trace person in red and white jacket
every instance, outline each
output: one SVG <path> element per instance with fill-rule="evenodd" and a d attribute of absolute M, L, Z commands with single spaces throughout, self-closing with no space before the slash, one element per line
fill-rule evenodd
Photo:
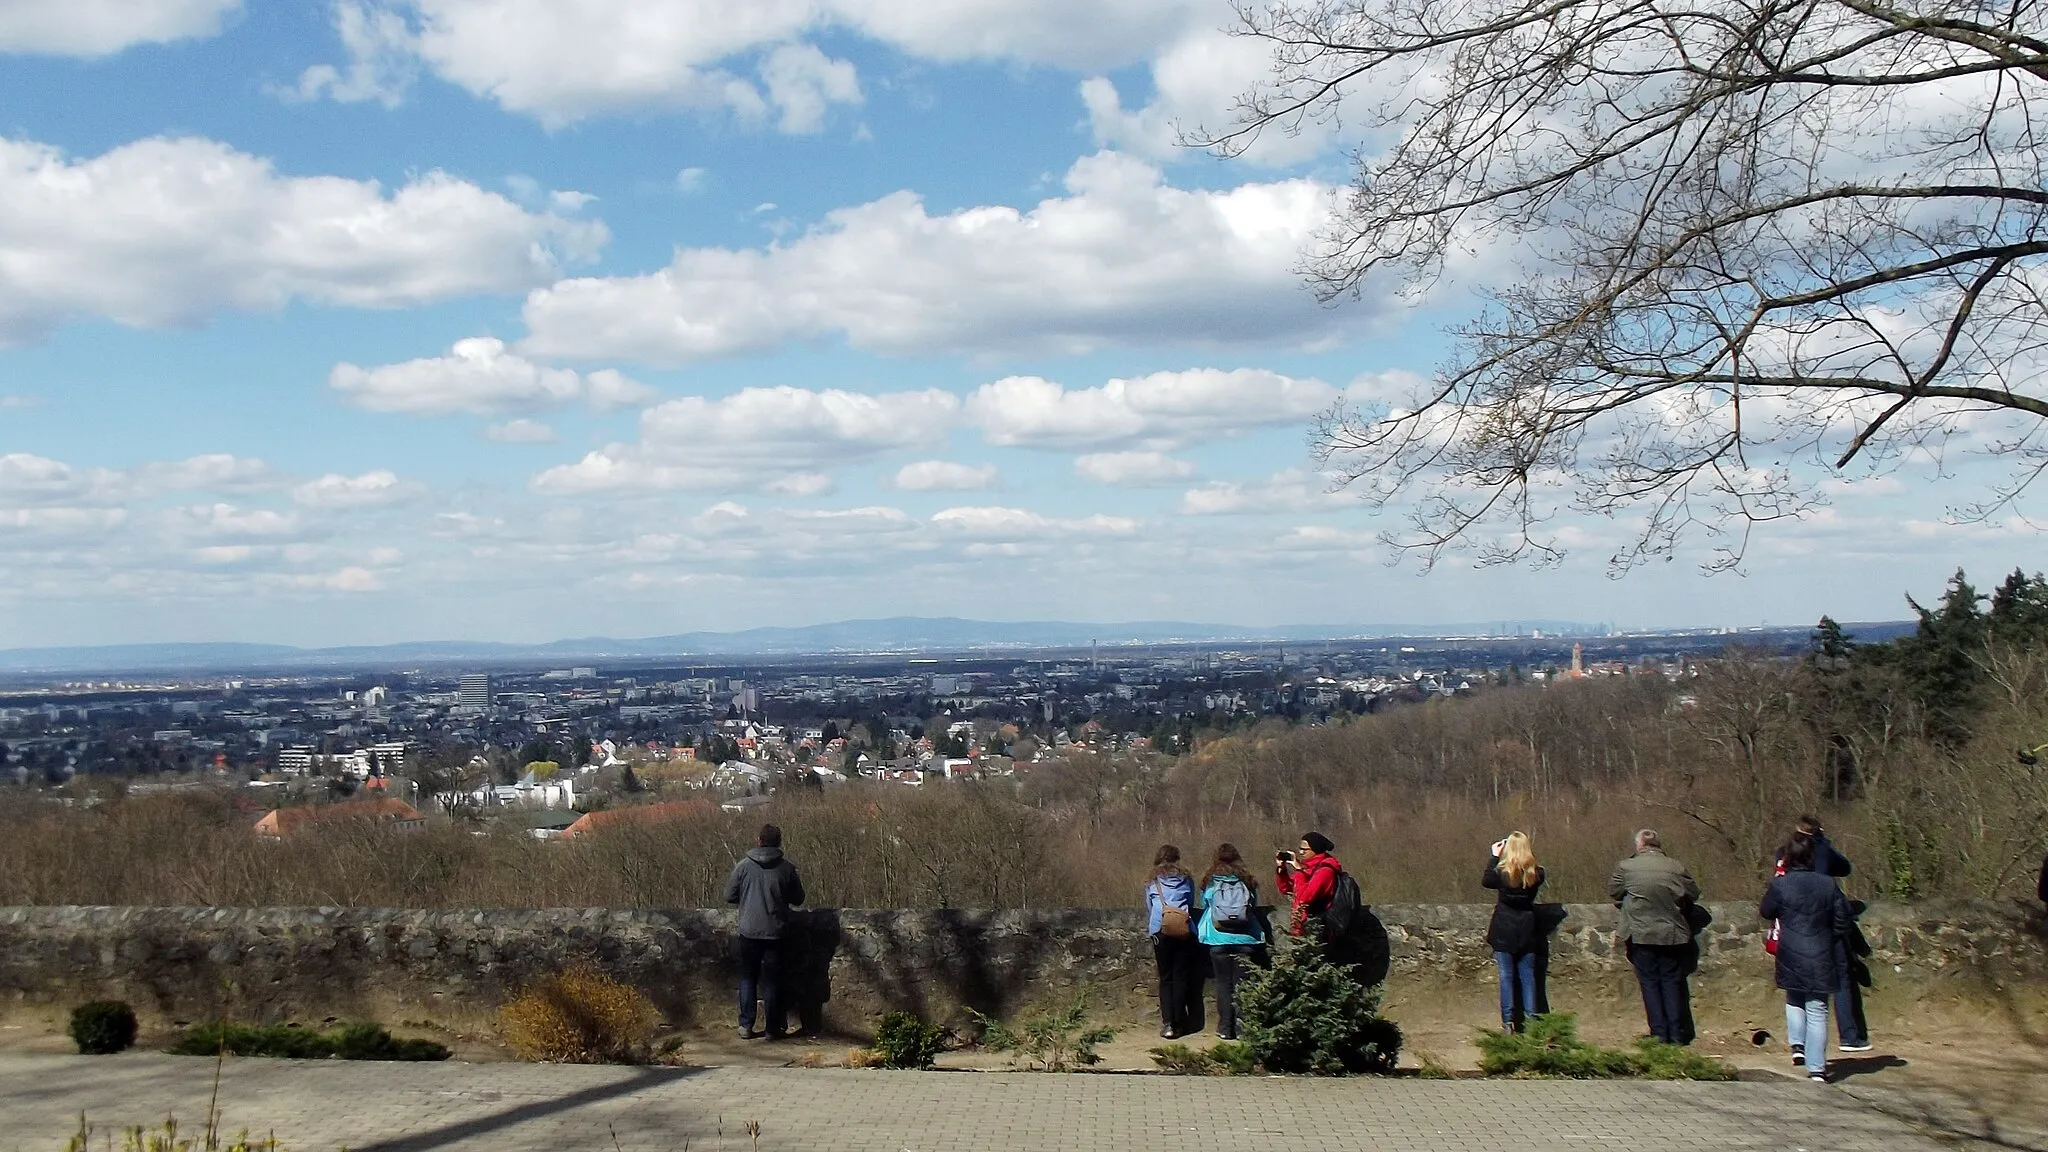
<path fill-rule="evenodd" d="M 1289 929 L 1291 935 L 1298 937 L 1304 933 L 1308 918 L 1321 914 L 1328 906 L 1343 866 L 1333 854 L 1335 844 L 1320 832 L 1311 831 L 1304 834 L 1295 853 L 1283 851 L 1276 854 L 1276 884 L 1278 891 L 1293 898 L 1293 906 Z"/>

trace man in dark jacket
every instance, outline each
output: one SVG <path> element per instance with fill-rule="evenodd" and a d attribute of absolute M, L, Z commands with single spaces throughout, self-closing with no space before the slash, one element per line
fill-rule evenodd
<path fill-rule="evenodd" d="M 1687 979 L 1694 935 L 1685 908 L 1697 901 L 1700 888 L 1681 863 L 1662 854 L 1660 834 L 1646 828 L 1635 835 L 1635 854 L 1619 863 L 1610 883 L 1610 894 L 1620 913 L 1618 938 L 1624 943 L 1642 991 L 1650 1035 L 1673 1044 L 1688 1044 L 1693 1040 Z"/>
<path fill-rule="evenodd" d="M 803 904 L 805 894 L 795 866 L 782 855 L 780 828 L 773 824 L 764 824 L 759 831 L 757 845 L 736 865 L 725 886 L 724 901 L 738 906 L 740 982 L 739 989 L 739 1034 L 742 1039 L 757 1039 L 765 1034 L 755 1030 L 757 995 L 765 1011 L 766 1038 L 773 1040 L 784 1035 L 787 1019 L 782 987 L 791 907 Z"/>
<path fill-rule="evenodd" d="M 1872 950 L 1858 928 L 1854 924 L 1844 942 L 1848 953 L 1842 984 L 1834 997 L 1841 1051 L 1866 1052 L 1872 1048 L 1861 988 L 1870 984 L 1870 971 L 1864 959 Z M 1814 855 L 1812 872 L 1837 879 L 1849 877 L 1854 870 L 1848 859 L 1831 844 L 1818 817 L 1807 814 L 1799 817 L 1795 824 L 1795 835 L 1811 839 Z M 1860 912 L 1860 905 L 1852 903 L 1852 911 Z"/>

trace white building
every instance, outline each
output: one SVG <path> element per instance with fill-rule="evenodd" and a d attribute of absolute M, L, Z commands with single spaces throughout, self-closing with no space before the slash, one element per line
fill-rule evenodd
<path fill-rule="evenodd" d="M 457 694 L 456 707 L 488 712 L 493 702 L 492 677 L 487 673 L 464 674 L 460 679 Z"/>

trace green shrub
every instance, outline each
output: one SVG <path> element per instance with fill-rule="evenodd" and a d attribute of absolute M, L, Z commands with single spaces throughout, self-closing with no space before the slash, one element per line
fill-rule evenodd
<path fill-rule="evenodd" d="M 1636 1042 L 1637 1075 L 1645 1079 L 1731 1081 L 1737 1079 L 1737 1070 L 1722 1062 L 1703 1056 L 1687 1047 L 1663 1042 L 1650 1037 L 1641 1037 Z"/>
<path fill-rule="evenodd" d="M 1205 1050 L 1198 1050 L 1180 1042 L 1153 1048 L 1150 1052 L 1155 1062 L 1165 1073 L 1184 1075 L 1247 1075 L 1257 1067 L 1247 1044 L 1225 1040 Z"/>
<path fill-rule="evenodd" d="M 898 1011 L 884 1014 L 876 1031 L 873 1049 L 883 1066 L 897 1069 L 930 1067 L 943 1049 L 946 1030 L 937 1025 L 926 1023 L 913 1013 Z"/>
<path fill-rule="evenodd" d="M 1269 1072 L 1332 1075 L 1393 1072 L 1398 1060 L 1403 1036 L 1397 1024 L 1380 1016 L 1381 989 L 1358 984 L 1348 967 L 1331 963 L 1319 942 L 1303 940 L 1278 955 L 1269 969 L 1248 971 L 1241 980 L 1236 997 L 1241 1035 L 1251 1058 Z"/>
<path fill-rule="evenodd" d="M 1634 1051 L 1607 1049 L 1578 1038 L 1575 1015 L 1570 1012 L 1530 1016 L 1522 1033 L 1482 1030 L 1477 1042 L 1481 1052 L 1480 1069 L 1488 1075 L 1590 1079 L 1633 1077 L 1659 1079 L 1734 1080 L 1735 1070 L 1683 1047 L 1645 1038 L 1639 1040 Z"/>
<path fill-rule="evenodd" d="M 1154 1062 L 1164 1071 L 1170 1074 L 1193 1075 L 1207 1075 L 1211 1073 L 1211 1067 L 1206 1052 L 1197 1050 L 1183 1043 L 1173 1043 L 1149 1049 Z"/>
<path fill-rule="evenodd" d="M 450 1049 L 431 1040 L 394 1038 L 382 1026 L 366 1023 L 347 1024 L 332 1033 L 283 1025 L 254 1026 L 215 1022 L 188 1028 L 166 1050 L 173 1055 L 213 1056 L 223 1051 L 230 1055 L 298 1059 L 331 1059 L 409 1061 L 432 1061 L 449 1059 Z"/>
<path fill-rule="evenodd" d="M 1096 1048 L 1114 1037 L 1116 1029 L 1108 1026 L 1089 1027 L 1086 1020 L 1086 998 L 1082 995 L 1066 1010 L 1042 1012 L 1026 1021 L 1021 1031 L 1013 1030 L 1001 1021 L 970 1009 L 970 1013 L 982 1029 L 981 1044 L 990 1050 L 1020 1055 L 1033 1065 L 1054 1072 L 1069 1071 L 1074 1065 L 1091 1066 L 1101 1061 Z"/>
<path fill-rule="evenodd" d="M 132 1047 L 138 1031 L 137 1017 L 131 1007 L 120 1001 L 94 1001 L 79 1006 L 71 1013 L 68 1032 L 81 1054 L 97 1055 L 118 1053 Z"/>

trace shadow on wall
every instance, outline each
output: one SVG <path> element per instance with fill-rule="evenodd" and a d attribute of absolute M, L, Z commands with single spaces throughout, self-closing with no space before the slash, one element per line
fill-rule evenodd
<path fill-rule="evenodd" d="M 475 1021 L 539 977 L 583 958 L 646 991 L 667 1019 L 680 1026 L 728 1023 L 737 983 L 734 916 L 729 910 L 485 910 L 61 908 L 0 908 L 0 1004 L 61 1004 L 98 996 L 119 996 L 163 1022 L 221 1017 L 257 1022 L 343 1017 Z M 792 1007 L 805 1030 L 861 1036 L 883 1012 L 901 1009 L 935 1020 L 959 1020 L 961 1008 L 1008 1017 L 1027 1006 L 1066 1003 L 1085 989 L 1101 1013 L 1147 1004 L 1156 990 L 1151 944 L 1137 910 L 837 910 L 803 911 L 788 972 Z M 2041 909 L 2008 904 L 1874 905 L 1862 921 L 1881 965 L 1904 981 L 1969 979 L 1970 986 L 2038 988 L 2048 971 Z M 1491 909 L 1483 905 L 1383 905 L 1373 908 L 1387 935 L 1383 954 L 1395 986 L 1491 984 L 1493 963 L 1483 937 Z M 1576 990 L 1628 982 L 1627 960 L 1614 945 L 1612 908 L 1575 904 L 1551 944 L 1550 981 Z M 1770 979 L 1753 905 L 1720 905 L 1703 943 L 1702 974 L 1756 982 Z"/>

